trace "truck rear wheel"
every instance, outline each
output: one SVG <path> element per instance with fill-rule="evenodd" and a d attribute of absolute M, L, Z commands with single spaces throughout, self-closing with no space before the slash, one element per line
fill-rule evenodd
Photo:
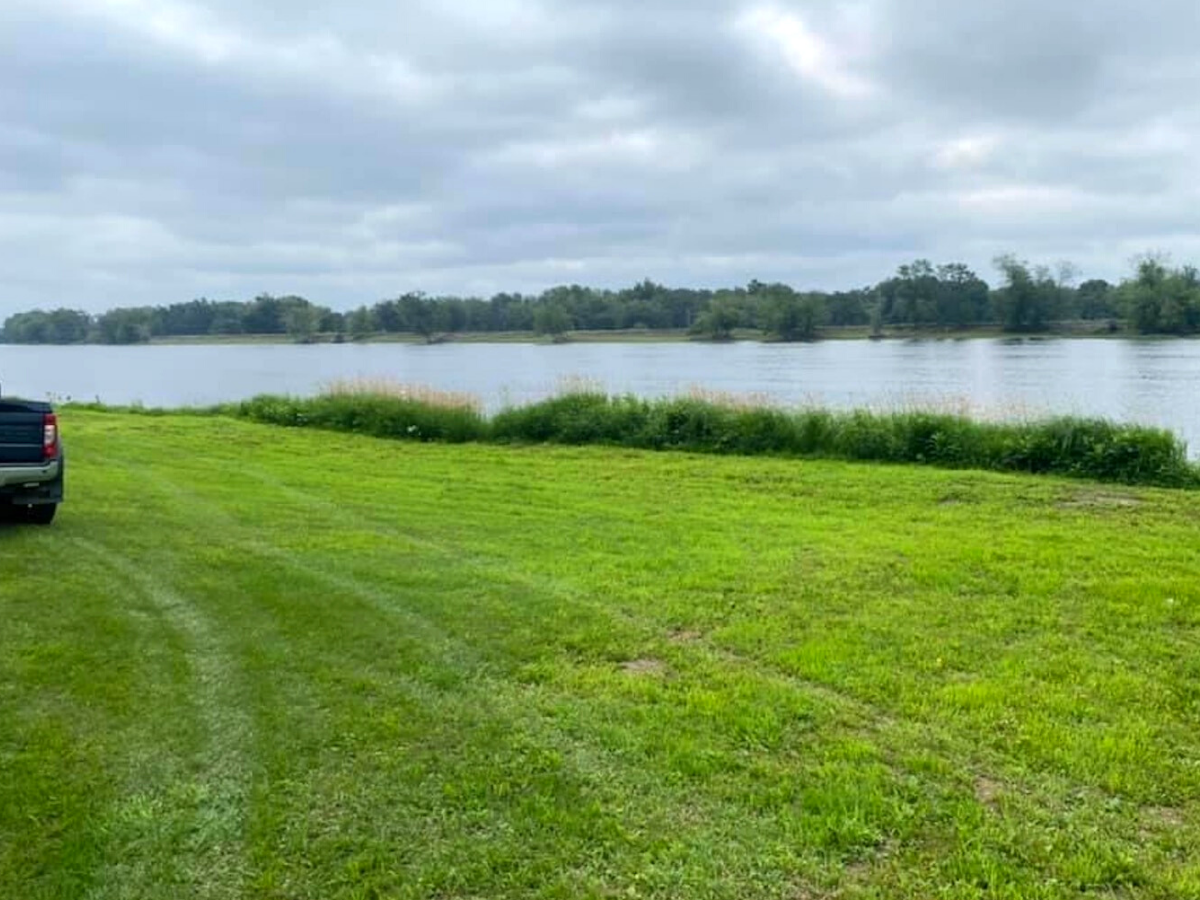
<path fill-rule="evenodd" d="M 27 507 L 26 512 L 26 521 L 36 525 L 50 525 L 54 519 L 57 511 L 57 504 L 43 504 Z"/>

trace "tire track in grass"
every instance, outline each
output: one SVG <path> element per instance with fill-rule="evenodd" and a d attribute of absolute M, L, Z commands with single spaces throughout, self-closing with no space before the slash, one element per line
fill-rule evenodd
<path fill-rule="evenodd" d="M 742 831 L 766 829 L 761 835 L 766 840 L 771 827 L 768 821 L 744 822 L 730 831 L 725 797 L 699 797 L 686 784 L 665 786 L 653 770 L 631 764 L 625 753 L 565 727 L 549 709 L 553 699 L 537 686 L 488 677 L 484 657 L 469 642 L 447 633 L 426 617 L 398 603 L 396 593 L 354 575 L 342 575 L 302 561 L 296 554 L 262 541 L 219 502 L 200 494 L 160 471 L 148 473 L 156 490 L 187 508 L 203 510 L 206 519 L 220 521 L 223 534 L 236 535 L 238 548 L 356 599 L 417 634 L 430 659 L 449 668 L 474 670 L 476 676 L 450 694 L 433 688 L 418 677 L 393 672 L 388 675 L 396 688 L 427 706 L 436 705 L 448 713 L 469 717 L 484 706 L 492 718 L 506 722 L 505 731 L 561 755 L 566 777 L 579 784 L 588 796 L 601 797 L 624 813 L 606 812 L 602 817 L 614 819 L 610 829 L 618 832 L 629 826 L 646 841 L 667 821 L 688 821 L 698 847 L 720 834 L 722 842 L 751 841 Z M 611 615 L 615 621 L 653 631 L 653 627 L 615 613 L 559 581 L 498 571 L 492 561 L 464 556 L 443 543 L 403 534 L 372 520 L 371 533 L 410 542 L 414 547 L 464 566 L 490 580 L 499 580 L 572 601 L 598 615 Z M 296 504 L 328 514 L 330 520 L 352 524 L 352 518 L 331 502 L 277 482 L 267 485 Z M 658 794 L 668 808 L 641 814 L 625 809 L 619 791 L 615 793 L 611 782 L 616 771 L 627 788 L 640 795 Z M 616 850 L 611 845 L 599 850 L 601 857 Z"/>
<path fill-rule="evenodd" d="M 668 636 L 654 619 L 599 601 L 589 592 L 561 579 L 546 575 L 508 570 L 498 571 L 498 561 L 485 557 L 468 555 L 443 543 L 421 538 L 396 528 L 393 523 L 366 512 L 355 515 L 348 514 L 342 506 L 285 483 L 259 466 L 247 465 L 238 470 L 243 474 L 333 521 L 341 522 L 384 538 L 404 541 L 482 575 L 553 595 L 627 626 L 640 633 L 661 639 Z M 785 672 L 773 665 L 720 646 L 709 639 L 698 636 L 688 643 L 726 664 L 767 674 L 834 708 L 853 713 L 860 722 L 875 731 L 895 725 L 895 719 L 877 707 L 847 692 L 826 684 Z"/>
<path fill-rule="evenodd" d="M 431 662 L 449 668 L 475 668 L 477 676 L 447 691 L 425 682 L 419 674 L 388 673 L 392 688 L 464 725 L 463 742 L 479 741 L 474 724 L 483 717 L 514 738 L 491 750 L 495 763 L 519 772 L 522 749 L 533 745 L 557 756 L 561 772 L 546 775 L 593 802 L 597 809 L 574 822 L 562 838 L 568 848 L 581 840 L 588 850 L 568 849 L 577 868 L 576 877 L 562 882 L 576 886 L 599 879 L 616 887 L 622 878 L 642 877 L 641 866 L 629 852 L 629 846 L 658 847 L 657 836 L 673 822 L 688 821 L 687 849 L 674 850 L 694 860 L 694 877 L 716 878 L 729 860 L 707 863 L 702 848 L 715 842 L 752 848 L 757 838 L 773 840 L 768 823 L 742 823 L 731 829 L 725 797 L 696 795 L 687 785 L 664 786 L 653 769 L 632 763 L 625 753 L 563 724 L 553 710 L 554 692 L 497 677 L 482 668 L 480 646 L 406 605 L 406 592 L 366 573 L 321 566 L 325 560 L 270 543 L 272 536 L 238 517 L 236 501 L 204 496 L 183 472 L 161 470 L 154 472 L 128 465 L 130 475 L 137 475 L 143 504 L 148 486 L 152 507 L 192 510 L 207 531 L 215 527 L 224 542 L 312 582 L 348 598 L 355 598 L 420 640 Z M 575 594 L 560 583 L 507 575 L 493 559 L 473 557 L 464 562 L 478 583 L 501 582 L 560 595 Z M 434 558 L 464 564 L 457 549 L 446 543 L 370 529 Z M 465 823 L 440 806 L 437 812 L 427 811 L 424 827 L 450 841 L 461 839 Z M 497 801 L 489 813 L 507 835 L 529 827 L 527 814 L 512 803 Z M 552 828 L 532 831 L 524 839 L 538 845 L 560 841 Z M 643 809 L 628 797 L 658 793 L 659 800 Z M 185 532 L 200 533 L 190 514 L 172 527 Z M 434 874 L 451 861 L 433 861 L 412 871 Z M 452 780 L 463 775 L 451 757 L 443 774 Z M 304 495 L 287 490 L 293 508 L 312 509 L 311 504 L 295 502 Z M 324 508 L 323 495 L 319 492 L 305 498 Z M 795 873 L 787 867 L 773 877 L 787 879 Z M 521 854 L 501 841 L 499 852 Z M 351 524 L 343 515 L 331 517 L 334 524 Z M 103 464 L 124 468 L 116 458 L 109 458 Z M 645 873 L 661 880 L 666 873 Z M 131 896 L 115 893 L 95 896 Z"/>
<path fill-rule="evenodd" d="M 125 798 L 103 830 L 118 858 L 99 873 L 88 900 L 133 897 L 229 898 L 240 895 L 246 879 L 244 830 L 251 785 L 245 751 L 254 736 L 251 718 L 239 707 L 232 662 L 207 618 L 183 595 L 114 548 L 78 536 L 69 540 L 76 549 L 108 567 L 145 598 L 189 646 L 188 660 L 195 682 L 193 696 L 203 748 L 192 762 L 191 777 L 171 784 L 152 786 Z"/>
<path fill-rule="evenodd" d="M 674 814 L 660 813 L 645 820 L 635 816 L 635 830 L 649 836 L 662 826 L 663 816 L 675 820 L 687 817 L 707 835 L 710 830 L 727 835 L 725 809 L 720 798 L 698 798 L 685 785 L 665 789 L 652 772 L 638 766 L 630 767 L 621 754 L 565 732 L 537 700 L 538 690 L 531 686 L 492 679 L 485 673 L 483 658 L 470 643 L 444 632 L 428 619 L 398 604 L 396 593 L 352 575 L 341 575 L 301 561 L 295 554 L 255 538 L 253 530 L 237 520 L 221 504 L 196 493 L 160 473 L 149 474 L 155 490 L 193 509 L 202 509 L 207 519 L 220 521 L 224 534 L 236 535 L 237 547 L 360 601 L 372 609 L 418 633 L 430 659 L 451 669 L 475 668 L 477 676 L 448 694 L 411 675 L 388 673 L 394 687 L 428 707 L 437 707 L 451 717 L 470 721 L 485 707 L 491 718 L 505 723 L 504 732 L 563 755 L 564 778 L 589 797 L 603 797 L 616 807 L 624 806 L 611 784 L 614 771 L 622 771 L 621 781 L 642 795 L 657 791 L 667 794 Z M 625 817 L 610 811 L 598 814 L 608 824 L 597 824 L 597 838 L 605 845 L 596 851 L 601 858 L 615 852 L 612 835 L 624 829 Z M 442 544 L 416 540 L 425 551 L 449 556 L 449 549 Z M 481 563 L 471 562 L 471 569 L 495 575 Z M 428 824 L 434 831 L 443 826 L 439 817 Z M 509 826 L 515 830 L 522 823 L 518 816 Z M 513 817 L 512 810 L 497 814 Z"/>
<path fill-rule="evenodd" d="M 902 769 L 899 759 L 903 752 L 917 749 L 956 763 L 962 777 L 973 782 L 999 772 L 1006 782 L 1014 780 L 1014 760 L 1002 752 L 984 750 L 949 728 L 929 721 L 904 720 L 847 691 L 788 672 L 776 664 L 724 646 L 700 634 L 687 642 L 689 655 L 696 654 L 774 685 L 786 686 L 822 706 L 853 733 L 875 742 L 886 765 L 896 771 Z M 260 466 L 249 465 L 240 472 L 329 519 L 388 538 L 403 540 L 486 576 L 559 597 L 626 626 L 640 634 L 661 636 L 660 626 L 653 618 L 601 602 L 593 594 L 561 579 L 536 573 L 499 570 L 497 560 L 462 553 L 440 542 L 420 538 L 396 528 L 393 523 L 365 510 L 351 516 L 342 506 L 286 482 Z M 1071 796 L 1088 796 L 1098 804 L 1108 798 L 1104 790 L 1079 783 L 1065 774 L 1045 770 L 1034 777 L 1019 778 L 1017 791 L 1037 791 L 1049 810 L 1057 799 Z M 598 749 L 593 743 L 565 735 L 541 716 L 535 715 L 529 720 L 544 742 L 572 755 L 583 771 L 595 771 Z M 1118 828 L 1118 814 L 1105 817 L 1109 828 Z M 990 816 L 1001 815 L 993 806 L 986 805 Z"/>
<path fill-rule="evenodd" d="M 688 810 L 689 832 L 729 840 L 734 836 L 720 833 L 719 821 L 728 811 L 728 797 L 688 797 L 673 789 L 666 790 L 628 765 L 630 761 L 589 735 L 558 721 L 538 699 L 539 689 L 486 677 L 449 695 L 431 694 L 419 679 L 402 679 L 398 689 L 420 696 L 421 702 L 443 704 L 466 711 L 476 698 L 489 697 L 491 716 L 510 722 L 510 730 L 543 747 L 558 749 L 571 776 L 599 791 L 616 774 L 629 788 L 664 791 L 661 801 L 676 813 Z M 223 534 L 253 554 L 359 600 L 392 618 L 408 624 L 429 640 L 430 659 L 451 667 L 476 666 L 479 655 L 471 643 L 445 630 L 433 619 L 404 605 L 400 594 L 369 576 L 332 571 L 307 562 L 301 552 L 263 541 L 253 524 L 238 519 L 225 499 L 209 497 L 176 480 L 182 473 L 159 471 L 149 473 L 159 494 L 204 512 L 207 519 L 220 523 Z M 464 548 L 402 532 L 393 523 L 370 513 L 354 516 L 319 493 L 289 485 L 266 471 L 247 472 L 243 463 L 234 474 L 258 481 L 294 505 L 319 512 L 323 519 L 391 539 L 472 570 L 485 579 L 514 584 L 545 593 L 621 623 L 643 636 L 652 637 L 660 630 L 655 620 L 602 603 L 598 598 L 567 581 L 539 574 L 509 571 L 495 558 L 462 552 Z M 905 746 L 935 747 L 938 755 L 977 763 L 976 753 L 956 754 L 952 748 L 960 743 L 941 728 L 897 722 L 857 698 L 784 672 L 768 662 L 741 655 L 700 638 L 690 651 L 768 681 L 785 685 L 850 717 L 850 730 L 882 740 L 883 764 L 894 771 L 895 760 L 889 758 L 903 733 Z M 752 835 L 748 842 L 779 839 L 776 824 L 751 818 L 745 823 Z M 815 863 L 794 858 L 775 874 L 801 874 Z"/>
<path fill-rule="evenodd" d="M 448 665 L 463 666 L 476 664 L 479 660 L 466 643 L 453 637 L 427 617 L 412 609 L 399 604 L 395 593 L 354 576 L 342 575 L 331 569 L 305 562 L 298 551 L 292 551 L 263 540 L 222 505 L 187 488 L 160 473 L 152 472 L 148 475 L 162 492 L 192 508 L 203 508 L 207 516 L 221 521 L 223 533 L 237 535 L 236 543 L 239 550 L 270 562 L 324 587 L 354 597 L 378 613 L 403 624 L 406 636 L 419 642 L 427 655 Z M 444 548 L 413 538 L 412 545 L 431 552 L 444 552 Z"/>
<path fill-rule="evenodd" d="M 93 452 L 93 457 L 136 478 L 143 493 L 149 482 L 163 499 L 188 508 L 200 509 L 220 522 L 222 535 L 237 535 L 236 542 L 239 551 L 248 551 L 324 586 L 352 594 L 380 613 L 403 620 L 408 633 L 430 647 L 445 651 L 452 648 L 463 649 L 466 645 L 449 635 L 434 622 L 414 610 L 398 605 L 394 594 L 354 576 L 344 576 L 327 568 L 305 562 L 300 553 L 263 540 L 257 531 L 234 516 L 224 503 L 206 496 L 179 481 L 177 468 L 164 472 L 151 465 L 130 463 L 126 458 Z M 388 537 L 405 541 L 415 548 L 445 557 L 451 557 L 449 549 L 444 546 L 415 536 L 389 532 Z M 290 501 L 309 508 L 322 502 L 283 484 L 267 484 Z M 234 467 L 231 461 L 209 457 L 205 463 L 216 467 L 222 472 Z M 234 475 L 243 475 L 246 464 L 239 460 L 234 471 Z M 337 520 L 350 522 L 339 514 Z"/>
<path fill-rule="evenodd" d="M 959 757 L 975 773 L 1005 770 L 1012 761 L 1003 754 L 985 752 L 951 730 L 934 723 L 902 720 L 852 692 L 789 672 L 769 660 L 755 658 L 722 645 L 708 637 L 698 636 L 681 649 L 775 685 L 786 686 L 823 707 L 859 735 L 882 742 L 882 748 L 918 747 L 945 758 Z M 671 640 L 653 618 L 606 603 L 572 583 L 546 574 L 500 569 L 498 559 L 466 553 L 462 549 L 397 528 L 395 523 L 363 509 L 352 515 L 343 506 L 299 486 L 291 485 L 259 464 L 239 463 L 236 473 L 264 485 L 295 504 L 319 513 L 323 518 L 388 539 L 400 541 L 444 559 L 448 563 L 474 571 L 484 578 L 524 587 L 530 591 L 556 597 L 650 638 Z M 154 477 L 162 487 L 189 504 L 203 506 L 211 513 L 222 517 L 231 529 L 246 531 L 247 537 L 238 542 L 321 583 L 354 593 L 385 613 L 419 621 L 433 635 L 462 649 L 466 646 L 426 617 L 410 609 L 399 608 L 389 591 L 363 582 L 357 575 L 341 576 L 300 562 L 289 552 L 257 541 L 219 502 L 183 487 L 166 475 L 155 472 Z M 1074 791 L 1101 794 L 1065 777 L 1042 772 L 1042 777 L 1055 785 L 1057 792 Z"/>
<path fill-rule="evenodd" d="M 1006 770 L 1006 756 L 967 746 L 962 735 L 934 724 L 880 719 L 875 708 L 860 699 L 781 671 L 773 663 L 734 652 L 698 636 L 690 651 L 716 658 L 724 665 L 746 669 L 751 674 L 788 685 L 827 700 L 844 710 L 848 707 L 858 721 L 858 731 L 885 739 L 882 749 L 923 747 L 961 768 L 963 764 L 984 762 L 984 768 Z M 653 620 L 605 604 L 569 582 L 539 574 L 512 572 L 499 566 L 500 561 L 487 556 L 463 555 L 462 548 L 401 532 L 394 523 L 372 512 L 353 516 L 318 492 L 288 485 L 271 472 L 248 473 L 243 461 L 232 474 L 250 477 L 270 486 L 276 494 L 285 494 L 293 503 L 320 511 L 324 517 L 409 544 L 476 570 L 481 575 L 558 594 L 572 601 L 651 632 L 658 628 Z M 504 716 L 524 724 L 527 735 L 548 746 L 558 745 L 584 777 L 621 763 L 586 735 L 563 733 L 560 724 L 529 705 L 519 686 L 504 685 L 503 697 L 523 700 L 521 714 Z M 437 626 L 437 622 L 401 606 L 395 593 L 369 576 L 335 574 L 306 565 L 295 551 L 260 543 L 256 550 L 311 577 L 323 575 L 339 580 L 338 589 L 349 593 L 364 590 L 374 595 L 374 600 L 394 616 L 419 618 L 451 644 L 462 643 Z M 172 483 L 163 473 L 155 473 L 162 493 L 172 493 L 221 517 L 240 542 L 257 533 L 254 527 L 231 514 L 225 499 L 207 497 Z M 1034 803 L 1051 811 L 1045 800 L 1071 793 L 1076 796 L 1082 787 L 1044 772 L 1040 778 L 1020 778 L 1045 798 Z M 223 474 L 234 466 L 209 458 L 205 464 L 217 463 Z"/>

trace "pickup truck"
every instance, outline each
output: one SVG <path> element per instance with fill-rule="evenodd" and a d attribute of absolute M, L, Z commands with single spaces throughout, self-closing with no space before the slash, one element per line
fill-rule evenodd
<path fill-rule="evenodd" d="M 6 398 L 0 398 L 0 514 L 11 512 L 24 521 L 47 526 L 54 520 L 58 505 L 63 499 L 65 459 L 56 416 L 50 404 Z"/>

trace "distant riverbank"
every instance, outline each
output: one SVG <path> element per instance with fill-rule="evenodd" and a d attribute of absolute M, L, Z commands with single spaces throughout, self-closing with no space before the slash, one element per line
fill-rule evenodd
<path fill-rule="evenodd" d="M 501 344 L 524 343 L 674 343 L 704 340 L 683 330 L 617 330 L 611 331 L 580 331 L 552 337 L 529 331 L 495 332 L 462 332 L 424 336 L 412 333 L 376 333 L 359 337 L 333 333 L 318 334 L 301 342 L 286 334 L 171 336 L 151 339 L 149 343 L 157 345 L 223 345 L 321 343 L 398 344 L 426 345 L 456 343 L 497 343 Z M 744 335 L 739 335 L 738 339 L 758 339 L 758 332 L 747 331 Z"/>
<path fill-rule="evenodd" d="M 235 345 L 317 343 L 396 344 L 426 345 L 447 344 L 680 343 L 728 343 L 741 342 L 784 343 L 755 329 L 737 329 L 729 339 L 718 340 L 683 329 L 667 330 L 628 329 L 624 330 L 582 330 L 551 336 L 530 331 L 445 333 L 427 336 L 410 333 L 378 333 L 356 338 L 343 334 L 325 333 L 300 341 L 286 334 L 173 336 L 153 338 L 148 343 L 155 345 Z M 955 328 L 886 327 L 877 331 L 868 326 L 830 327 L 822 329 L 815 341 L 878 340 L 955 340 L 991 338 L 1038 339 L 1067 338 L 1146 339 L 1142 336 L 1099 321 L 1074 321 L 1059 323 L 1046 330 L 1030 333 L 1008 333 L 998 326 Z"/>

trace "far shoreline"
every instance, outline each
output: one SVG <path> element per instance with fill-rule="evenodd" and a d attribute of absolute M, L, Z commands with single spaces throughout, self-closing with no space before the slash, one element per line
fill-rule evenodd
<path fill-rule="evenodd" d="M 418 346 L 432 346 L 446 344 L 511 344 L 554 345 L 615 343 L 622 344 L 723 344 L 728 343 L 793 344 L 847 341 L 957 341 L 978 339 L 1039 340 L 1084 339 L 1124 340 L 1134 342 L 1195 339 L 1184 336 L 1139 334 L 1123 329 L 1112 330 L 1106 321 L 1063 322 L 1039 332 L 1007 332 L 997 326 L 954 328 L 887 327 L 877 333 L 868 326 L 825 327 L 814 340 L 785 342 L 754 329 L 738 329 L 726 338 L 697 335 L 685 330 L 651 330 L 645 329 L 573 331 L 553 337 L 528 331 L 500 332 L 460 332 L 427 337 L 412 333 L 378 333 L 358 338 L 326 332 L 302 340 L 286 334 L 245 334 L 170 336 L 156 337 L 147 342 L 124 344 L 106 344 L 95 342 L 71 344 L 32 343 L 5 343 L 0 346 L 20 347 L 75 346 L 248 346 L 338 344 L 402 344 Z"/>

